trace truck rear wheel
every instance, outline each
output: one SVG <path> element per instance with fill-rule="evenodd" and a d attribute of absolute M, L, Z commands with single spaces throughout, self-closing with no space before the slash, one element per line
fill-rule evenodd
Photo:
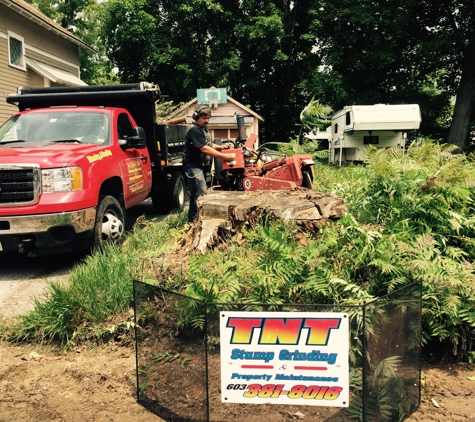
<path fill-rule="evenodd" d="M 170 173 L 170 178 L 163 189 L 155 189 L 151 192 L 151 196 L 154 209 L 157 213 L 166 213 L 172 210 L 181 210 L 184 208 L 185 198 L 185 182 L 183 176 L 180 172 Z"/>
<path fill-rule="evenodd" d="M 309 170 L 303 170 L 302 173 L 303 180 L 302 181 L 302 187 L 309 189 L 313 189 L 313 181 L 311 173 Z"/>
<path fill-rule="evenodd" d="M 169 210 L 181 210 L 184 208 L 185 198 L 185 184 L 184 179 L 182 174 L 178 172 L 173 172 L 175 173 L 171 173 L 171 178 L 168 183 L 166 190 L 166 201 L 168 205 Z"/>
<path fill-rule="evenodd" d="M 94 246 L 101 248 L 108 243 L 117 243 L 124 234 L 125 220 L 125 215 L 122 207 L 115 197 L 111 196 L 101 196 L 99 199 L 99 204 L 97 210 L 93 238 Z"/>

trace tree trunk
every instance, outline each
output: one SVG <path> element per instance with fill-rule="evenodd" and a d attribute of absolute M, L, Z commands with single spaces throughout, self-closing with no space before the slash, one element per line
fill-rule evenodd
<path fill-rule="evenodd" d="M 450 128 L 448 138 L 448 143 L 456 145 L 462 150 L 466 149 L 470 141 L 470 127 L 472 112 L 475 105 L 475 41 L 472 41 L 467 49 L 467 54 L 462 71 L 462 75 L 459 87 L 457 93 L 452 122 Z"/>
<path fill-rule="evenodd" d="M 285 221 L 294 220 L 304 234 L 317 233 L 324 222 L 340 219 L 348 210 L 341 197 L 327 193 L 323 193 L 301 188 L 297 188 L 293 190 L 279 191 L 213 191 L 199 198 L 197 202 L 199 213 L 199 217 L 188 234 L 179 245 L 179 249 L 188 253 L 192 250 L 198 253 L 203 253 L 207 250 L 226 242 L 229 238 L 240 234 L 244 225 L 254 225 L 257 220 L 263 217 L 272 218 L 279 218 Z"/>

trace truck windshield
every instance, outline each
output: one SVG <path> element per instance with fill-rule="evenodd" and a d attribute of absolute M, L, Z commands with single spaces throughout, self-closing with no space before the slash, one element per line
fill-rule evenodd
<path fill-rule="evenodd" d="M 0 128 L 0 144 L 18 144 L 14 146 L 20 146 L 22 142 L 33 143 L 55 143 L 59 142 L 64 143 L 81 143 L 103 145 L 108 145 L 110 142 L 110 120 L 109 115 L 103 113 L 86 111 L 88 112 L 53 110 L 48 110 L 46 111 L 34 111 L 19 115 L 15 115 L 5 122 Z"/>

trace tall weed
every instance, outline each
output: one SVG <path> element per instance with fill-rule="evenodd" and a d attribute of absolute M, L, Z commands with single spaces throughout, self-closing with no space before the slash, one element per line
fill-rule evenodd
<path fill-rule="evenodd" d="M 49 282 L 46 298 L 36 298 L 34 310 L 21 316 L 17 322 L 3 334 L 10 339 L 20 341 L 58 342 L 64 346 L 69 346 L 82 339 L 96 338 L 108 331 L 107 324 L 111 317 L 128 311 L 133 302 L 132 279 L 142 279 L 148 263 L 158 255 L 167 251 L 170 247 L 169 241 L 180 237 L 178 227 L 183 227 L 186 217 L 184 213 L 170 215 L 162 224 L 147 224 L 142 231 L 143 220 L 139 219 L 134 233 L 128 236 L 126 243 L 122 246 L 109 245 L 102 250 L 97 250 L 72 269 L 69 282 Z"/>

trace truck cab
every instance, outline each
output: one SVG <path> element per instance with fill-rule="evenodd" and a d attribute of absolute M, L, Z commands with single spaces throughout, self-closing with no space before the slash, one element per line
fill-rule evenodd
<path fill-rule="evenodd" d="M 22 88 L 17 95 L 7 97 L 7 101 L 18 105 L 19 110 L 0 127 L 0 251 L 17 251 L 31 256 L 79 250 L 91 245 L 101 247 L 108 242 L 115 242 L 125 233 L 126 210 L 151 197 L 157 209 L 162 211 L 183 206 L 184 186 L 180 163 L 169 166 L 167 158 L 167 130 L 158 128 L 155 119 L 155 101 L 157 89 L 152 83 L 100 87 Z M 160 141 L 156 133 L 162 133 Z"/>

